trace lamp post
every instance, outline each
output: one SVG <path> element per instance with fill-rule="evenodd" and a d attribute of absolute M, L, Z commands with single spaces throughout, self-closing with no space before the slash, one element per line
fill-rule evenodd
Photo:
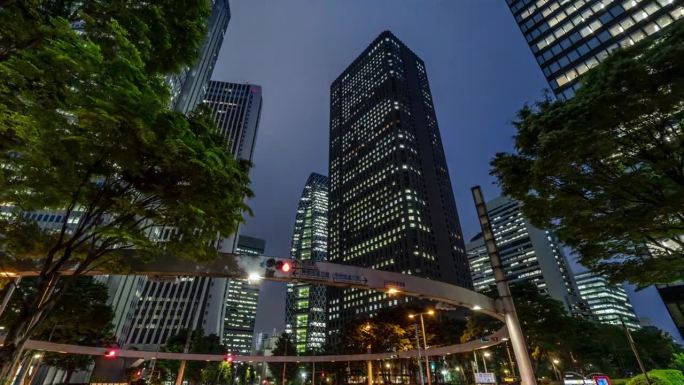
<path fill-rule="evenodd" d="M 373 385 L 373 373 L 372 362 L 371 360 L 367 360 L 367 369 L 368 385 Z M 372 328 L 370 324 L 371 323 L 366 323 L 363 328 L 363 331 L 369 334 Z M 370 354 L 371 352 L 372 346 L 370 342 L 369 342 L 367 346 L 367 353 Z"/>
<path fill-rule="evenodd" d="M 483 359 L 484 368 L 484 372 L 486 373 L 488 372 L 486 362 L 486 358 L 489 358 L 491 355 L 491 353 L 485 351 L 482 355 L 483 356 L 482 361 Z"/>
<path fill-rule="evenodd" d="M 553 360 L 552 358 L 552 365 L 553 369 L 558 381 L 560 381 L 562 380 L 560 374 L 560 373 L 557 368 L 556 365 L 560 363 L 560 361 L 559 360 L 554 358 Z"/>
<path fill-rule="evenodd" d="M 425 314 L 430 315 L 434 315 L 435 311 L 431 308 L 430 310 L 416 314 L 409 314 L 409 318 L 413 319 L 417 316 L 420 318 L 421 328 L 423 336 L 423 342 L 425 353 L 425 364 L 426 368 L 427 380 L 428 385 L 432 385 L 431 380 L 431 373 L 429 365 L 429 357 L 427 353 L 427 345 L 423 314 L 424 316 Z"/>

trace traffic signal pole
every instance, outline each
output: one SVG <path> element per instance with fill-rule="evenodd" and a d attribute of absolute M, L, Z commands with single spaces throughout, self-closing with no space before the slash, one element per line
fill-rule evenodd
<path fill-rule="evenodd" d="M 520 375 L 522 385 L 537 385 L 536 379 L 514 304 L 495 241 L 483 194 L 479 185 L 471 188 L 485 244 L 490 260 L 494 275 L 499 297 L 503 306 L 505 320 L 514 354 L 518 363 L 518 368 Z"/>

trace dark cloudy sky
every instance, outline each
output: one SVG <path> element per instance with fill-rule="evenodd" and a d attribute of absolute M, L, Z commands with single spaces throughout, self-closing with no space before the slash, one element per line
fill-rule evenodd
<path fill-rule="evenodd" d="M 542 74 L 503 0 L 231 0 L 232 15 L 213 79 L 262 85 L 264 101 L 251 176 L 256 197 L 250 203 L 255 215 L 247 220 L 242 233 L 266 239 L 268 254 L 287 256 L 297 203 L 307 176 L 313 171 L 327 175 L 328 153 L 329 85 L 382 30 L 391 30 L 425 61 L 464 235 L 467 240 L 479 230 L 469 190 L 472 185 L 482 185 L 487 198 L 496 197 L 498 190 L 488 173 L 489 161 L 496 152 L 511 150 L 514 130 L 510 123 L 520 107 L 541 97 L 547 85 Z M 263 283 L 257 319 L 257 332 L 284 327 L 284 292 L 282 284 Z M 651 318 L 656 325 L 677 334 L 657 294 L 650 289 L 632 296 L 638 315 Z"/>

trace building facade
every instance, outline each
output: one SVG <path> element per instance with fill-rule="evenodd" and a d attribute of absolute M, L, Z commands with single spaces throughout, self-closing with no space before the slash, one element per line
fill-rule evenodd
<path fill-rule="evenodd" d="M 606 277 L 589 272 L 585 272 L 574 275 L 575 277 L 581 298 L 588 306 L 591 313 L 599 322 L 608 324 L 619 325 L 623 323 L 630 329 L 635 330 L 641 327 L 638 319 L 635 314 L 626 292 L 622 285 L 618 285 L 610 284 Z"/>
<path fill-rule="evenodd" d="M 234 354 L 248 355 L 252 353 L 252 349 L 254 337 L 254 329 L 260 286 L 255 282 L 250 282 L 246 279 L 228 279 L 225 300 L 225 306 L 222 341 L 229 351 Z M 241 255 L 262 256 L 265 252 L 265 240 L 243 235 L 239 235 L 235 253 Z"/>
<path fill-rule="evenodd" d="M 506 0 L 513 15 L 554 93 L 560 98 L 565 99 L 573 96 L 578 86 L 578 78 L 601 61 L 617 48 L 629 46 L 684 16 L 684 6 L 680 0 L 577 0 L 561 1 L 539 0 Z"/>
<path fill-rule="evenodd" d="M 379 35 L 331 85 L 329 184 L 329 259 L 333 262 L 386 270 L 425 277 L 467 287 L 472 285 L 458 216 L 424 62 L 395 36 L 387 31 Z M 396 305 L 408 298 L 391 298 L 385 294 L 371 293 L 353 289 L 329 290 L 329 336 L 336 336 L 344 321 L 362 314 L 372 315 L 382 308 Z"/>
<path fill-rule="evenodd" d="M 486 207 L 489 215 L 497 246 L 506 276 L 509 283 L 529 282 L 537 286 L 540 291 L 563 303 L 568 311 L 577 311 L 579 296 L 569 264 L 560 244 L 552 232 L 542 230 L 530 224 L 521 211 L 521 203 L 507 196 L 500 196 L 486 203 Z M 486 290 L 496 284 L 482 234 L 478 233 L 466 246 L 474 288 L 478 291 Z"/>
<path fill-rule="evenodd" d="M 231 15 L 228 0 L 212 0 L 212 11 L 207 26 L 207 34 L 200 49 L 200 54 L 195 64 L 191 67 L 186 67 L 178 73 L 165 77 L 171 92 L 171 108 L 184 114 L 188 114 L 202 101 L 218 57 Z"/>
<path fill-rule="evenodd" d="M 129 334 L 126 339 L 126 344 L 133 347 L 154 349 L 165 342 L 168 337 L 183 328 L 202 329 L 206 335 L 215 334 L 225 339 L 226 331 L 225 321 L 230 314 L 226 310 L 226 296 L 241 296 L 243 292 L 247 299 L 258 295 L 258 290 L 245 281 L 203 277 L 181 277 L 170 281 L 144 280 L 141 298 L 136 304 Z M 252 161 L 261 109 L 261 86 L 211 81 L 202 100 L 212 109 L 220 133 L 225 140 L 226 148 L 238 159 Z M 221 252 L 236 252 L 239 237 L 235 235 L 219 238 L 218 247 Z M 236 325 L 243 327 L 244 323 L 240 321 Z M 251 350 L 251 332 L 248 345 Z M 241 338 L 246 338 L 243 330 Z"/>
<path fill-rule="evenodd" d="M 678 282 L 670 284 L 656 285 L 658 291 L 673 321 L 679 332 L 681 338 L 684 339 L 684 282 Z"/>
<path fill-rule="evenodd" d="M 328 178 L 320 174 L 312 173 L 307 180 L 300 199 L 295 220 L 290 257 L 302 264 L 327 260 L 328 222 Z M 286 320 L 285 331 L 293 336 L 293 341 L 299 353 L 321 349 L 326 340 L 326 327 L 327 323 L 326 308 L 326 287 L 321 285 L 312 285 L 296 283 L 288 283 L 286 298 Z"/>

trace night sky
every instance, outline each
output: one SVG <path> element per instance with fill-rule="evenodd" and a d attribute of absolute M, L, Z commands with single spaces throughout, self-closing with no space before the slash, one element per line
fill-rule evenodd
<path fill-rule="evenodd" d="M 469 240 L 479 229 L 470 192 L 470 186 L 481 184 L 488 200 L 500 193 L 489 173 L 489 162 L 496 152 L 512 150 L 514 129 L 510 123 L 521 106 L 539 100 L 548 86 L 506 5 L 504 0 L 231 0 L 232 16 L 213 76 L 215 80 L 257 84 L 263 87 L 263 105 L 251 177 L 256 198 L 249 202 L 254 214 L 243 227 L 241 233 L 266 239 L 268 255 L 288 256 L 297 203 L 308 175 L 312 172 L 328 175 L 329 85 L 382 30 L 390 30 L 425 61 L 457 205 L 465 239 Z M 261 291 L 256 331 L 282 330 L 284 322 L 285 285 L 266 282 Z M 638 316 L 651 318 L 652 323 L 678 337 L 676 330 L 653 288 L 630 294 Z M 573 267 L 577 270 L 583 269 L 573 262 Z"/>

